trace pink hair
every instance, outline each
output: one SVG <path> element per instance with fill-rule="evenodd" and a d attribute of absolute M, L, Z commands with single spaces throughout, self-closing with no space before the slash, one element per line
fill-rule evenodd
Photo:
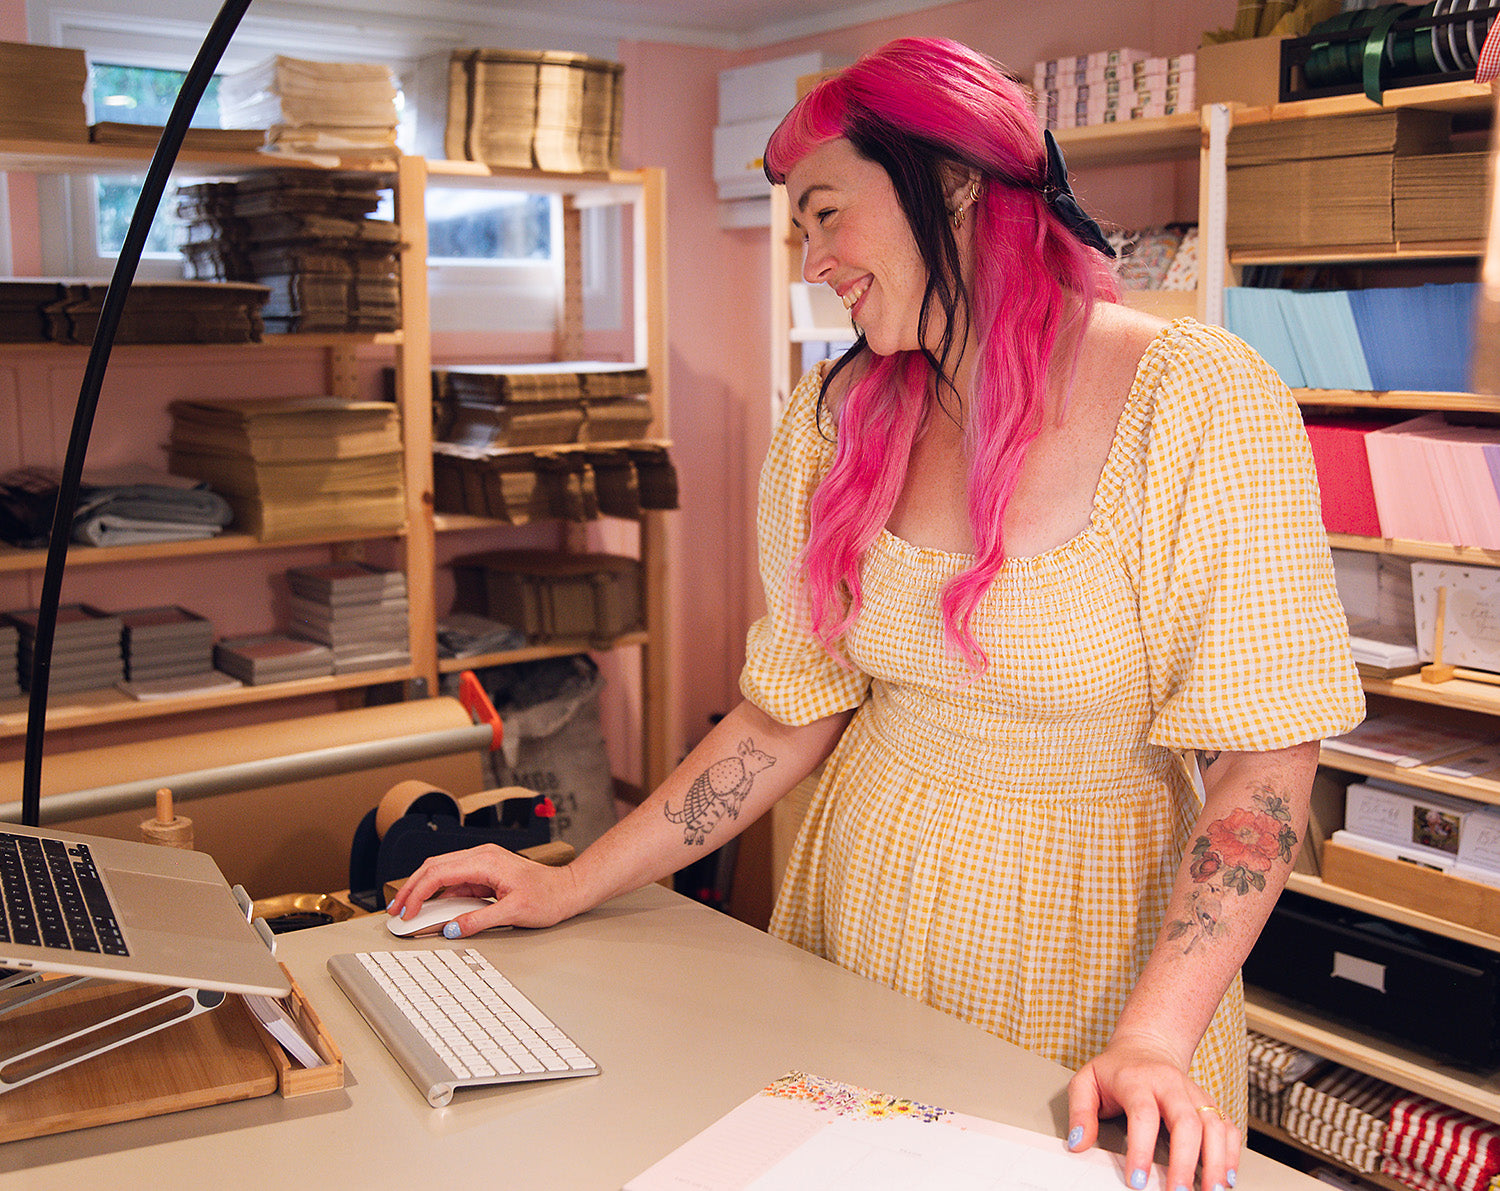
<path fill-rule="evenodd" d="M 935 274 L 957 274 L 956 250 L 942 204 L 939 169 L 954 164 L 979 171 L 983 185 L 974 216 L 976 266 L 968 298 L 976 365 L 964 428 L 968 465 L 968 510 L 975 546 L 973 562 L 946 585 L 940 601 L 948 645 L 978 676 L 990 663 L 971 630 L 973 614 L 1006 560 L 1001 524 L 1027 450 L 1041 428 L 1048 371 L 1070 295 L 1080 301 L 1083 326 L 1096 300 L 1116 301 L 1117 289 L 1104 256 L 1083 244 L 1052 214 L 1044 198 L 1046 153 L 1026 92 L 990 60 L 952 41 L 910 38 L 891 42 L 814 88 L 781 122 L 765 149 L 766 173 L 778 185 L 801 156 L 831 139 L 845 137 L 891 173 L 916 238 L 929 261 L 929 308 L 936 296 L 951 321 L 958 302 Z M 829 646 L 849 628 L 861 610 L 860 560 L 887 522 L 905 483 L 910 451 L 928 416 L 926 391 L 936 371 L 939 395 L 950 382 L 947 346 L 937 355 L 912 351 L 875 359 L 833 412 L 839 432 L 834 461 L 810 502 L 809 540 L 797 564 L 816 637 Z"/>

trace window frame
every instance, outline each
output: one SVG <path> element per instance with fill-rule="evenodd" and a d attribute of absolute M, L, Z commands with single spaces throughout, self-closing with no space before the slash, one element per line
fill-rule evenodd
<path fill-rule="evenodd" d="M 389 62 L 408 95 L 418 61 L 436 54 L 446 56 L 454 46 L 492 43 L 511 32 L 436 11 L 413 19 L 399 0 L 362 0 L 365 10 L 334 14 L 325 6 L 310 7 L 293 1 L 263 15 L 247 12 L 220 66 L 221 72 L 243 69 L 275 53 L 302 54 L 310 58 Z M 564 295 L 560 203 L 553 199 L 553 260 L 544 264 L 429 263 L 429 310 L 434 333 L 479 331 L 522 334 L 555 328 Z M 181 20 L 174 0 L 87 0 L 87 9 L 66 0 L 26 0 L 31 40 L 83 49 L 90 59 L 181 71 L 192 64 L 206 26 Z M 62 212 L 62 218 L 41 221 L 39 251 L 43 271 L 59 275 L 111 276 L 117 258 L 97 254 L 92 173 L 88 175 L 40 175 L 37 182 L 41 209 Z M 621 329 L 624 238 L 601 212 L 583 211 L 585 324 L 589 330 L 614 331 Z M 176 279 L 184 276 L 180 257 L 147 256 L 138 265 L 138 278 Z M 611 42 L 577 46 L 581 51 L 612 58 L 618 48 Z"/>

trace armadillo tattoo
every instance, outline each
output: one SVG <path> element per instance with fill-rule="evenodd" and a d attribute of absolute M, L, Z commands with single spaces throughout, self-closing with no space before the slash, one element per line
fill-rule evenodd
<path fill-rule="evenodd" d="M 696 778 L 685 796 L 681 809 L 675 812 L 668 802 L 663 810 L 668 820 L 683 824 L 685 845 L 700 845 L 725 817 L 737 818 L 741 807 L 750 790 L 754 776 L 774 764 L 775 758 L 754 748 L 752 740 L 748 738 L 739 745 L 738 754 L 715 762 Z"/>

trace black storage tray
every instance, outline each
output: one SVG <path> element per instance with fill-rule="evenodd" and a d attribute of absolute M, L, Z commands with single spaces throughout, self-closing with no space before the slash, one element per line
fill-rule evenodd
<path fill-rule="evenodd" d="M 1381 1035 L 1466 1069 L 1488 1071 L 1500 1064 L 1500 954 L 1287 890 L 1280 898 L 1243 969 L 1246 982 L 1311 1007 L 1321 1015 Z"/>

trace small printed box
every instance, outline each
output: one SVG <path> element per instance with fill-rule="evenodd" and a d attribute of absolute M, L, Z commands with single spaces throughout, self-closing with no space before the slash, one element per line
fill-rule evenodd
<path fill-rule="evenodd" d="M 1464 828 L 1483 809 L 1480 803 L 1435 792 L 1373 781 L 1351 784 L 1346 791 L 1345 829 L 1358 835 L 1396 845 L 1415 847 L 1425 852 L 1435 852 L 1451 860 L 1458 857 Z"/>
<path fill-rule="evenodd" d="M 1097 51 L 1087 56 L 1087 66 L 1093 68 L 1124 68 L 1128 73 L 1132 64 L 1150 57 L 1145 51 L 1129 48 L 1118 48 L 1109 50 Z"/>
<path fill-rule="evenodd" d="M 1459 843 L 1457 858 L 1465 874 L 1492 882 L 1500 878 L 1500 808 L 1484 807 L 1468 815 Z"/>

